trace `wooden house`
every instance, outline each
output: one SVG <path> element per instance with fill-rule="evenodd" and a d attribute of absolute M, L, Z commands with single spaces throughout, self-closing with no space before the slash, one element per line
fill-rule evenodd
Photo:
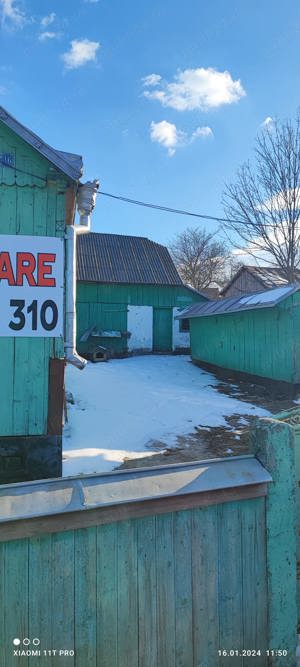
<path fill-rule="evenodd" d="M 61 462 L 63 400 L 66 285 L 65 281 L 66 225 L 74 223 L 75 195 L 82 170 L 82 160 L 80 156 L 59 151 L 52 148 L 0 107 L 0 297 L 1 311 L 0 334 L 0 376 L 3 387 L 0 403 L 0 483 L 60 476 Z"/>
<path fill-rule="evenodd" d="M 167 248 L 144 237 L 97 233 L 91 233 L 78 238 L 77 253 L 77 349 L 83 354 L 93 351 L 99 345 L 109 349 L 114 354 L 124 354 L 135 351 L 166 352 L 189 348 L 189 340 L 188 321 L 179 322 L 173 318 L 186 306 L 195 302 L 205 303 L 208 298 L 184 284 L 178 274 Z"/>
<path fill-rule="evenodd" d="M 300 285 L 288 285 L 258 293 L 214 301 L 204 304 L 195 304 L 178 316 L 190 319 L 191 353 L 193 361 L 249 374 L 255 376 L 297 385 L 300 383 Z"/>
<path fill-rule="evenodd" d="M 254 292 L 260 292 L 260 291 L 282 286 L 288 284 L 287 280 L 282 269 L 280 267 L 258 266 L 252 266 L 244 265 L 238 270 L 227 284 L 220 292 L 220 296 L 225 298 L 236 297 Z M 296 280 L 300 282 L 300 270 L 296 270 Z"/>

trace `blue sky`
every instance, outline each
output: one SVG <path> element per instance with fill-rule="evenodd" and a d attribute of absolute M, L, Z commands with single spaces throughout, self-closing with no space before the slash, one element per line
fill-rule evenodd
<path fill-rule="evenodd" d="M 293 117 L 300 102 L 299 42 L 300 38 L 300 6 L 297 1 L 215 0 L 205 3 L 194 0 L 157 0 L 140 2 L 134 0 L 0 0 L 1 21 L 0 104 L 56 148 L 79 153 L 84 157 L 85 178 L 99 177 L 103 190 L 137 199 L 214 215 L 222 215 L 221 197 L 225 182 L 230 181 L 239 165 L 251 156 L 255 137 L 265 119 Z M 190 218 L 157 212 L 113 201 L 100 196 L 93 217 L 93 231 L 143 235 L 166 244 L 188 225 L 204 224 Z M 216 230 L 214 223 L 204 223 L 207 229 Z"/>

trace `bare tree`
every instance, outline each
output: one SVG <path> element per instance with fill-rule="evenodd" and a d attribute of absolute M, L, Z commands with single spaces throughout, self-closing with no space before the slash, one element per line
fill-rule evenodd
<path fill-rule="evenodd" d="M 223 243 L 214 240 L 215 234 L 207 232 L 198 228 L 188 228 L 178 235 L 170 247 L 171 254 L 178 271 L 183 281 L 198 290 L 207 287 L 213 282 L 217 282 L 222 279 L 227 257 L 227 250 Z"/>
<path fill-rule="evenodd" d="M 300 112 L 298 112 L 295 123 L 274 121 L 268 124 L 257 137 L 255 148 L 255 168 L 248 163 L 243 164 L 237 174 L 236 183 L 227 185 L 223 197 L 225 216 L 232 221 L 227 223 L 227 228 L 232 232 L 231 239 L 235 246 L 246 248 L 248 253 L 282 269 L 288 282 L 296 281 L 296 270 L 300 264 Z"/>

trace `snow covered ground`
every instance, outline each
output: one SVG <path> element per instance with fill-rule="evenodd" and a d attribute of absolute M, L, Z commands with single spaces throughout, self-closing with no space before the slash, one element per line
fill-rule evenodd
<path fill-rule="evenodd" d="M 159 441 L 166 447 L 174 446 L 178 435 L 182 436 L 192 433 L 197 425 L 208 426 L 226 426 L 225 417 L 234 414 L 254 414 L 262 416 L 268 414 L 265 410 L 220 393 L 216 389 L 218 382 L 214 376 L 193 365 L 187 356 L 158 356 L 149 355 L 109 361 L 108 363 L 88 364 L 83 372 L 68 365 L 66 377 L 66 388 L 74 395 L 75 405 L 68 405 L 69 421 L 64 430 L 64 453 L 63 470 L 64 476 L 110 471 L 119 466 L 125 458 L 137 458 L 157 454 L 157 449 L 151 451 L 151 443 Z"/>

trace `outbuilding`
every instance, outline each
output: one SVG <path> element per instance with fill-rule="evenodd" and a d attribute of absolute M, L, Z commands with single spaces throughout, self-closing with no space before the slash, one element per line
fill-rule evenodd
<path fill-rule="evenodd" d="M 77 252 L 77 349 L 82 354 L 91 354 L 100 346 L 110 350 L 115 356 L 138 351 L 147 352 L 167 352 L 190 349 L 188 319 L 180 322 L 173 318 L 186 306 L 195 302 L 207 303 L 207 297 L 183 284 L 166 247 L 143 237 L 113 234 L 92 233 L 78 237 Z"/>
<path fill-rule="evenodd" d="M 261 291 L 283 286 L 289 284 L 283 269 L 279 267 L 263 266 L 255 266 L 243 265 L 232 277 L 228 283 L 223 288 L 220 292 L 220 296 L 225 298 L 234 297 L 238 297 L 247 294 Z M 300 271 L 298 268 L 295 272 L 295 282 L 300 280 Z"/>
<path fill-rule="evenodd" d="M 81 188 L 82 156 L 55 150 L 0 106 L 0 302 L 1 308 L 0 331 L 0 373 L 2 385 L 0 405 L 0 483 L 13 482 L 61 476 L 62 470 L 62 443 L 64 372 L 66 359 L 82 368 L 85 362 L 77 356 L 75 342 L 75 314 L 73 305 L 76 283 L 73 262 L 76 232 L 74 222 L 76 199 Z"/>
<path fill-rule="evenodd" d="M 193 361 L 213 368 L 215 366 L 277 381 L 281 381 L 295 385 L 300 384 L 300 284 L 295 284 L 276 288 L 258 293 L 214 301 L 204 304 L 195 304 L 180 314 L 178 318 L 190 318 L 191 352 Z"/>

